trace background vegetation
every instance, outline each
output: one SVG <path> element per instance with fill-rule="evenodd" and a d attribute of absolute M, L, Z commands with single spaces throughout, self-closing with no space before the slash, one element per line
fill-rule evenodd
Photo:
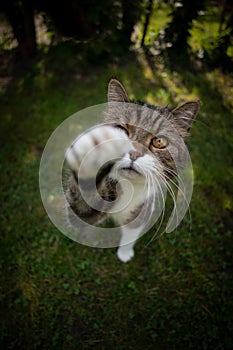
<path fill-rule="evenodd" d="M 232 232 L 233 228 L 232 181 L 233 170 L 232 165 L 233 143 L 232 135 L 233 89 L 232 64 L 232 7 L 229 1 L 103 1 L 57 1 L 55 6 L 52 1 L 11 0 L 1 4 L 0 40 L 1 44 L 0 100 L 1 160 L 1 258 L 1 323 L 0 336 L 2 349 L 87 349 L 213 349 L 224 350 L 232 348 L 232 286 Z M 38 172 L 41 155 L 47 140 L 54 129 L 67 117 L 83 108 L 106 101 L 107 83 L 112 76 L 117 76 L 125 85 L 131 97 L 159 105 L 174 106 L 189 99 L 199 98 L 202 104 L 198 119 L 194 124 L 189 144 L 195 175 L 195 187 L 191 205 L 192 223 L 188 216 L 176 231 L 151 242 L 153 229 L 137 243 L 135 260 L 125 265 L 118 261 L 114 249 L 93 249 L 73 242 L 58 232 L 49 220 L 42 206 L 38 185 Z"/>

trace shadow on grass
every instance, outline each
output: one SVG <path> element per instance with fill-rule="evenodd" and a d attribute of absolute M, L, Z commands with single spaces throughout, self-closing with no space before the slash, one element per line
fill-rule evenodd
<path fill-rule="evenodd" d="M 216 218 L 220 221 L 232 214 L 233 207 L 231 198 L 233 194 L 230 179 L 232 172 L 232 161 L 233 143 L 231 130 L 233 126 L 232 111 L 233 107 L 232 100 L 226 95 L 231 93 L 230 87 L 224 91 L 224 74 L 216 70 L 212 72 L 205 68 L 199 69 L 195 62 L 187 61 L 183 65 L 173 62 L 170 68 L 167 67 L 170 72 L 170 79 L 174 78 L 174 73 L 179 76 L 179 83 L 183 85 L 188 91 L 195 91 L 195 95 L 201 100 L 201 107 L 196 121 L 191 132 L 192 136 L 188 141 L 191 150 L 197 183 L 201 186 L 202 193 L 207 197 L 211 210 L 216 213 Z M 156 78 L 157 66 L 154 59 L 148 55 L 147 62 Z M 161 85 L 166 85 L 165 80 Z"/>
<path fill-rule="evenodd" d="M 2 343 L 7 348 L 60 349 L 94 348 L 140 349 L 147 344 L 147 349 L 228 349 L 231 345 L 232 300 L 231 296 L 232 216 L 230 176 L 232 147 L 231 137 L 232 113 L 221 92 L 221 84 L 216 85 L 216 79 L 222 79 L 220 74 L 199 69 L 176 66 L 171 68 L 161 59 L 147 61 L 143 55 L 134 53 L 113 62 L 100 62 L 96 65 L 83 64 L 78 52 L 66 46 L 55 48 L 31 63 L 30 70 L 19 68 L 17 74 L 12 71 L 12 76 L 0 97 L 1 115 L 1 196 L 3 204 L 1 217 L 4 233 L 1 238 L 2 264 L 4 271 L 1 282 L 3 307 L 2 332 Z M 138 244 L 136 257 L 132 263 L 124 265 L 117 261 L 114 250 L 97 250 L 77 245 L 58 232 L 49 221 L 42 207 L 38 187 L 38 172 L 40 157 L 44 146 L 51 133 L 65 118 L 83 108 L 106 101 L 107 83 L 113 75 L 121 79 L 132 98 L 174 107 L 189 98 L 201 98 L 202 105 L 199 117 L 200 121 L 195 124 L 189 142 L 196 178 L 192 205 L 193 227 L 191 235 L 187 235 L 187 226 L 181 226 L 174 235 L 165 236 L 144 248 L 149 239 L 146 235 Z"/>

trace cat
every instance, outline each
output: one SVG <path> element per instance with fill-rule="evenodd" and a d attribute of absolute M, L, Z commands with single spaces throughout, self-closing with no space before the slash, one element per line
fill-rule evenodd
<path fill-rule="evenodd" d="M 190 127 L 198 112 L 200 101 L 190 101 L 172 110 L 167 107 L 158 107 L 130 100 L 122 83 L 116 79 L 111 79 L 108 86 L 108 109 L 104 117 L 104 124 L 92 129 L 74 141 L 66 152 L 66 160 L 71 172 L 65 193 L 68 204 L 68 216 L 71 224 L 75 225 L 74 214 L 91 225 L 98 225 L 110 217 L 121 227 L 121 236 L 117 252 L 118 258 L 123 262 L 129 262 L 134 257 L 134 245 L 146 226 L 143 218 L 148 217 L 147 212 L 152 210 L 157 204 L 155 199 L 163 183 L 166 183 L 175 178 L 179 170 L 185 167 L 184 142 L 189 134 Z M 134 190 L 129 201 L 129 192 L 128 181 L 132 185 Z M 87 194 L 83 199 L 83 192 Z"/>

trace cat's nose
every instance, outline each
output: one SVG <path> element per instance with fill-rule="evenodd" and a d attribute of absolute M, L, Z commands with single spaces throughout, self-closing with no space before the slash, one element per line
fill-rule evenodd
<path fill-rule="evenodd" d="M 138 151 L 130 151 L 129 154 L 130 159 L 133 161 L 134 161 L 138 158 L 143 156 L 143 154 Z"/>

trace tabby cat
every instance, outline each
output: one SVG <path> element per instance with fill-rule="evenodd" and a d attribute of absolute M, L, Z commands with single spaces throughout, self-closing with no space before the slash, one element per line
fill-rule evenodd
<path fill-rule="evenodd" d="M 156 197 L 161 188 L 162 184 L 168 182 L 177 175 L 179 169 L 185 168 L 184 141 L 188 135 L 192 123 L 199 109 L 199 101 L 190 101 L 173 110 L 166 107 L 161 108 L 139 102 L 130 101 L 122 84 L 116 78 L 109 81 L 108 92 L 108 108 L 105 114 L 104 123 L 82 135 L 74 141 L 67 151 L 66 160 L 71 172 L 67 185 L 66 196 L 68 204 L 68 214 L 71 224 L 75 225 L 74 215 L 91 225 L 98 225 L 110 217 L 121 227 L 121 236 L 117 253 L 118 258 L 123 262 L 129 261 L 134 255 L 134 244 L 145 227 L 144 216 L 140 214 L 144 207 L 144 214 L 156 207 Z M 127 186 L 129 182 L 134 188 L 129 199 L 129 190 Z"/>

